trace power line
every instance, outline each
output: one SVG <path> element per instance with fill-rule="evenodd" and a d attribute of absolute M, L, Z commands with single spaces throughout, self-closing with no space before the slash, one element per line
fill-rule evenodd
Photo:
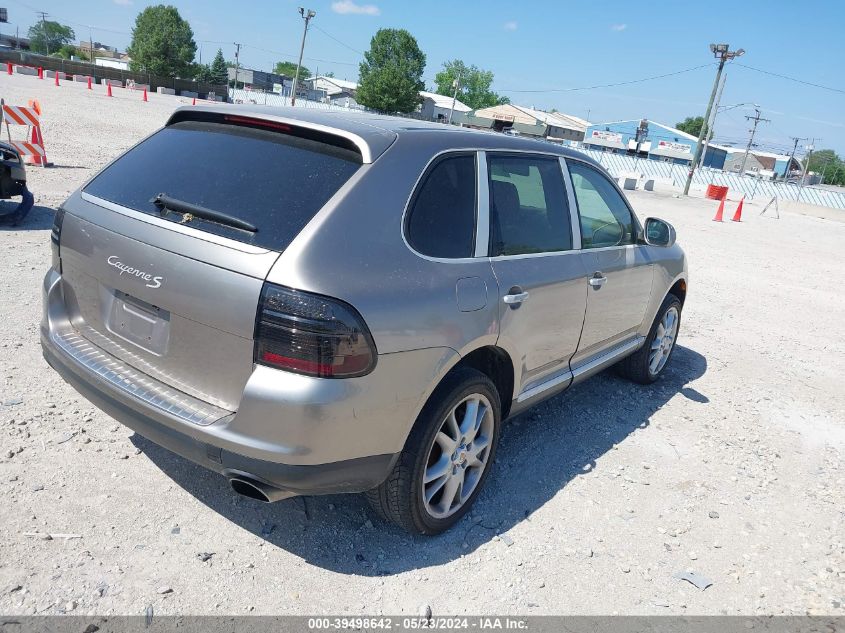
<path fill-rule="evenodd" d="M 319 31 L 331 39 L 348 49 L 358 54 L 363 56 L 364 54 L 363 52 L 349 45 L 330 34 L 323 29 L 316 25 L 312 25 L 313 28 Z"/>
<path fill-rule="evenodd" d="M 568 92 L 588 90 L 621 86 L 635 84 L 654 80 L 679 75 L 715 65 L 714 63 L 709 63 L 669 73 L 638 79 L 615 83 L 573 88 L 539 89 L 524 90 L 504 89 L 501 92 L 520 93 L 538 93 L 561 92 Z"/>
<path fill-rule="evenodd" d="M 788 80 L 798 83 L 810 86 L 835 92 L 845 94 L 845 90 L 806 81 L 780 74 L 764 70 L 738 63 L 735 64 L 735 65 L 758 72 Z"/>

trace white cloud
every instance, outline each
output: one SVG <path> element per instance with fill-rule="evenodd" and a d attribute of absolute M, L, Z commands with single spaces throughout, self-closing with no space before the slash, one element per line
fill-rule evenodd
<path fill-rule="evenodd" d="M 113 0 L 114 3 L 121 6 L 129 6 L 133 4 L 133 0 Z"/>
<path fill-rule="evenodd" d="M 332 3 L 331 7 L 334 12 L 340 14 L 355 14 L 376 16 L 380 14 L 380 10 L 377 6 L 370 4 L 359 5 L 352 0 L 339 0 Z"/>
<path fill-rule="evenodd" d="M 628 25 L 623 23 L 618 23 L 620 24 L 614 24 L 610 27 L 612 31 L 620 32 L 626 30 Z"/>
<path fill-rule="evenodd" d="M 515 21 L 508 21 L 504 23 L 503 28 L 508 31 L 513 31 L 517 30 L 519 24 Z"/>

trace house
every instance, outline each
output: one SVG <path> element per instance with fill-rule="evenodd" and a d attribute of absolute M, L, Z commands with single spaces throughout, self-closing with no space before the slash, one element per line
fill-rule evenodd
<path fill-rule="evenodd" d="M 791 162 L 788 172 L 802 171 L 802 166 L 798 160 L 786 155 L 756 150 L 751 150 L 745 163 L 745 174 L 758 175 L 767 179 L 783 178 L 787 176 L 787 165 Z M 741 171 L 746 150 L 742 148 L 727 148 L 728 156 L 724 165 L 724 170 L 737 173 Z"/>
<path fill-rule="evenodd" d="M 422 103 L 420 109 L 420 115 L 423 120 L 438 121 L 447 122 L 450 118 L 450 112 L 452 112 L 453 98 L 450 96 L 446 96 L 431 92 L 421 91 Z M 471 108 L 455 98 L 454 103 L 454 111 L 451 116 L 452 122 L 460 122 L 463 118 L 463 114 L 472 110 Z"/>
<path fill-rule="evenodd" d="M 552 113 L 512 104 L 503 104 L 468 112 L 465 116 L 464 126 L 520 134 L 558 142 L 583 140 L 589 122 L 574 116 L 556 112 Z"/>

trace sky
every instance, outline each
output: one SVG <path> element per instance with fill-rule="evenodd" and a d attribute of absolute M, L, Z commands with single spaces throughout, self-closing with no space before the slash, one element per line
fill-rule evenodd
<path fill-rule="evenodd" d="M 204 62 L 209 62 L 220 47 L 227 59 L 234 59 L 234 42 L 240 42 L 242 66 L 269 71 L 276 61 L 297 59 L 303 24 L 297 8 L 300 4 L 316 11 L 306 44 L 304 64 L 313 72 L 333 72 L 337 77 L 356 80 L 362 55 L 378 28 L 404 28 L 414 35 L 427 58 L 424 80 L 429 90 L 442 63 L 455 58 L 494 72 L 493 90 L 509 97 L 514 104 L 562 111 L 597 123 L 644 118 L 669 125 L 704 113 L 717 71 L 709 44 L 719 42 L 747 50 L 744 56 L 726 66 L 727 77 L 721 105 L 746 104 L 720 112 L 715 125 L 717 142 L 745 147 L 750 126 L 744 116 L 753 114 L 756 103 L 770 123 L 760 122 L 755 140 L 761 150 L 791 152 L 794 137 L 800 137 L 799 156 L 813 137 L 816 149 L 832 148 L 845 158 L 845 0 L 821 0 L 805 5 L 789 0 L 746 0 L 736 4 L 675 1 L 588 0 L 413 2 L 406 0 L 203 0 L 169 0 L 191 24 Z M 0 0 L 8 9 L 10 24 L 0 25 L 5 33 L 19 26 L 22 36 L 37 18 L 36 11 L 47 11 L 50 18 L 73 27 L 78 39 L 92 39 L 124 50 L 130 41 L 136 14 L 151 3 L 141 0 Z M 585 89 L 594 86 L 627 82 L 680 72 L 667 77 L 610 87 Z M 765 73 L 782 75 L 823 87 L 815 87 Z"/>

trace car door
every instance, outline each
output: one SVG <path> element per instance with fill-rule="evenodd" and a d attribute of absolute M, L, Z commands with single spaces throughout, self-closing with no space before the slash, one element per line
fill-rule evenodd
<path fill-rule="evenodd" d="M 565 161 L 578 212 L 583 263 L 588 275 L 585 285 L 589 288 L 585 321 L 577 352 L 572 361 L 573 368 L 630 343 L 635 338 L 644 318 L 652 287 L 653 267 L 646 248 L 638 244 L 639 223 L 624 197 L 612 181 L 598 169 L 584 161 L 568 158 Z"/>
<path fill-rule="evenodd" d="M 586 272 L 579 254 L 580 238 L 571 214 L 560 161 L 557 157 L 538 154 L 488 152 L 480 163 L 487 166 L 487 190 L 489 197 L 489 253 L 493 270 L 498 282 L 500 323 L 499 345 L 508 351 L 514 361 L 516 373 L 517 402 L 522 402 L 556 388 L 565 388 L 571 380 L 569 361 L 577 348 L 585 312 L 588 287 L 585 281 Z"/>

